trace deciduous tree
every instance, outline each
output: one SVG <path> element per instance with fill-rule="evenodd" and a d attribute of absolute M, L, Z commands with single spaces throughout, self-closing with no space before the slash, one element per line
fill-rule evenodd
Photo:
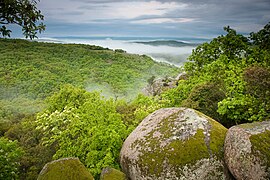
<path fill-rule="evenodd" d="M 25 37 L 28 38 L 32 39 L 37 38 L 37 32 L 41 33 L 41 32 L 45 30 L 45 26 L 42 21 L 44 20 L 44 16 L 42 15 L 40 10 L 38 10 L 36 6 L 38 1 L 34 0 L 1 0 L 0 3 L 0 32 L 4 37 L 8 36 L 9 38 L 12 31 L 6 27 L 8 26 L 6 25 L 15 24 L 16 24 L 22 27 L 22 30 Z"/>

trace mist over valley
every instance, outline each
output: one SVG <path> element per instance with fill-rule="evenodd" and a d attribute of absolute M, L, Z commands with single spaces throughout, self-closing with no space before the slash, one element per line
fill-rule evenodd
<path fill-rule="evenodd" d="M 62 43 L 69 43 L 82 44 L 95 45 L 115 50 L 116 49 L 121 49 L 129 53 L 134 54 L 145 55 L 149 56 L 154 60 L 158 62 L 163 62 L 180 67 L 183 63 L 187 61 L 188 56 L 192 53 L 192 49 L 196 48 L 200 43 L 207 41 L 207 39 L 187 39 L 182 40 L 177 38 L 159 38 L 131 37 L 90 37 L 92 38 L 86 37 L 56 37 L 52 38 L 41 38 L 37 41 L 49 42 Z"/>

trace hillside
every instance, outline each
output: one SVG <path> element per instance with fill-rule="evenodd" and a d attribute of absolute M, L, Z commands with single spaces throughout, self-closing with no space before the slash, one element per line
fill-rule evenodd
<path fill-rule="evenodd" d="M 119 51 L 114 51 L 109 49 L 96 46 L 77 44 L 62 44 L 33 42 L 22 40 L 0 39 L 0 101 L 1 105 L 0 112 L 2 112 L 0 117 L 9 116 L 8 114 L 24 112 L 24 111 L 33 112 L 39 110 L 43 99 L 57 91 L 65 84 L 70 84 L 91 91 L 95 90 L 100 91 L 107 97 L 133 99 L 147 84 L 147 80 L 153 76 L 157 77 L 172 76 L 177 75 L 178 71 L 176 67 L 154 62 L 150 57 L 130 54 Z"/>

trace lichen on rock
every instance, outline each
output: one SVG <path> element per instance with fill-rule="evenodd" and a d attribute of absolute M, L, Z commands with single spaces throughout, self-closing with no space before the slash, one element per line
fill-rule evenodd
<path fill-rule="evenodd" d="M 38 180 L 57 180 L 61 179 L 70 180 L 79 180 L 77 179 L 84 180 L 94 180 L 93 176 L 91 174 L 84 165 L 80 162 L 78 158 L 61 158 L 63 159 L 56 160 L 46 164 L 43 168 L 38 177 Z"/>
<path fill-rule="evenodd" d="M 224 147 L 225 149 L 225 160 L 231 172 L 236 179 L 258 179 L 263 180 L 270 179 L 270 121 L 263 122 L 257 122 L 244 124 L 232 127 L 227 133 Z"/>
<path fill-rule="evenodd" d="M 107 167 L 108 168 L 104 168 L 101 173 L 100 180 L 127 180 L 127 179 L 126 175 L 122 172 L 118 170 L 113 168 Z"/>
<path fill-rule="evenodd" d="M 128 175 L 130 179 L 226 179 L 226 167 L 224 166 L 223 155 L 223 145 L 227 129 L 217 122 L 210 118 L 192 109 L 184 108 L 164 108 L 153 113 L 143 120 L 139 126 L 131 133 L 124 143 L 121 152 L 121 157 L 120 162 L 123 170 Z"/>

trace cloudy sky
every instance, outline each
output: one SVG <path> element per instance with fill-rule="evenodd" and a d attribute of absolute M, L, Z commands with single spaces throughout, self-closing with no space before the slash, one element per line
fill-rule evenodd
<path fill-rule="evenodd" d="M 68 36 L 121 36 L 144 37 L 152 36 L 157 37 L 197 37 L 208 38 L 215 37 L 223 32 L 223 27 L 229 25 L 243 34 L 259 30 L 270 21 L 270 0 L 40 0 L 38 7 L 45 16 L 45 23 L 47 26 L 46 32 L 42 34 L 43 37 Z"/>

